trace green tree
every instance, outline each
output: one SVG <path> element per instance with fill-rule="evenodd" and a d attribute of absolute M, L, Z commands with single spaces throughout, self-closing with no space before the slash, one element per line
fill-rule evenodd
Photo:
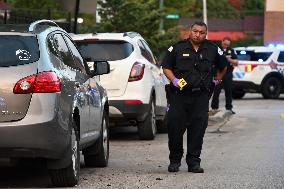
<path fill-rule="evenodd" d="M 43 10 L 47 10 L 48 8 L 57 9 L 58 11 L 59 5 L 59 4 L 57 0 L 8 0 L 7 2 L 11 4 L 13 8 L 31 9 Z"/>
<path fill-rule="evenodd" d="M 55 19 L 68 18 L 68 13 L 66 12 L 59 11 L 60 7 L 58 0 L 7 0 L 7 1 L 11 6 L 12 7 L 11 14 L 12 15 L 16 17 L 23 18 L 44 19 L 50 18 L 51 19 Z"/>
<path fill-rule="evenodd" d="M 159 9 L 159 4 L 157 0 L 108 0 L 106 1 L 100 1 L 98 2 L 101 7 L 98 11 L 101 17 L 101 23 L 97 26 L 97 31 L 102 32 L 118 32 L 135 31 L 141 34 L 146 40 L 150 45 L 155 54 L 159 53 L 166 46 L 170 45 L 169 41 L 178 39 L 178 33 L 172 32 L 174 30 L 169 31 L 165 31 L 165 34 L 161 33 L 159 30 L 160 19 L 162 18 L 163 14 Z M 160 41 L 166 37 L 172 40 Z"/>
<path fill-rule="evenodd" d="M 252 15 L 256 16 L 263 15 L 264 13 L 264 1 L 262 0 L 242 0 L 241 3 L 241 11 L 244 16 Z"/>
<path fill-rule="evenodd" d="M 164 5 L 166 14 L 177 14 L 181 16 L 179 17 L 188 17 L 193 16 L 193 12 L 190 11 L 195 4 L 196 2 L 196 0 L 164 0 Z"/>
<path fill-rule="evenodd" d="M 166 13 L 176 13 L 180 15 L 180 16 L 194 18 L 202 18 L 203 16 L 203 1 L 201 0 L 166 0 L 165 3 L 165 9 Z M 213 0 L 207 0 L 207 10 L 208 18 L 234 18 L 238 16 L 238 14 L 235 8 L 231 6 L 232 5 L 228 3 L 228 0 L 217 0 L 219 1 Z"/>

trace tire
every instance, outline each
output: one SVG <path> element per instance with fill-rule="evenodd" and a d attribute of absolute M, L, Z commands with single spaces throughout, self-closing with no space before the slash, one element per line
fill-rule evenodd
<path fill-rule="evenodd" d="M 233 90 L 232 93 L 232 98 L 235 99 L 241 99 L 245 96 L 245 92 L 242 90 L 240 90 L 236 91 L 238 90 Z"/>
<path fill-rule="evenodd" d="M 144 121 L 139 123 L 138 126 L 138 132 L 140 140 L 152 140 L 154 139 L 157 132 L 156 120 L 155 115 L 155 105 L 154 101 L 151 101 L 150 106 L 150 108 L 149 113 Z"/>
<path fill-rule="evenodd" d="M 271 77 L 267 79 L 263 82 L 262 89 L 262 96 L 267 99 L 275 99 L 279 98 L 282 88 L 281 90 L 281 83 L 280 79 L 279 79 L 275 77 Z"/>
<path fill-rule="evenodd" d="M 163 119 L 164 120 L 158 120 L 156 121 L 157 125 L 157 129 L 159 133 L 167 133 L 168 131 L 167 124 L 168 118 L 167 113 L 168 115 L 167 111 Z"/>
<path fill-rule="evenodd" d="M 103 116 L 102 127 L 99 139 L 91 146 L 87 148 L 84 152 L 84 157 L 85 165 L 89 167 L 105 167 L 108 165 L 109 155 L 109 122 L 108 115 L 104 112 Z"/>
<path fill-rule="evenodd" d="M 79 143 L 79 139 L 78 132 L 74 131 L 74 127 L 72 127 L 70 139 L 71 140 L 70 149 L 71 153 L 70 159 L 70 163 L 68 167 L 60 169 L 49 170 L 49 174 L 52 184 L 57 187 L 72 187 L 78 184 L 79 179 L 80 165 L 80 156 Z"/>

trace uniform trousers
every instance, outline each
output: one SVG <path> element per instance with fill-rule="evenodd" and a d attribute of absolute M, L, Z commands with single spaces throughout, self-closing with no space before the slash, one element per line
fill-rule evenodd
<path fill-rule="evenodd" d="M 171 163 L 180 162 L 183 155 L 183 136 L 186 130 L 187 132 L 187 150 L 186 161 L 189 166 L 195 165 L 200 163 L 201 159 L 200 158 L 202 147 L 204 134 L 208 124 L 208 115 L 209 97 L 209 93 L 205 91 L 201 91 L 188 94 L 183 94 L 179 92 L 175 91 L 170 95 L 170 107 L 168 111 L 168 144 L 170 153 L 169 158 Z"/>

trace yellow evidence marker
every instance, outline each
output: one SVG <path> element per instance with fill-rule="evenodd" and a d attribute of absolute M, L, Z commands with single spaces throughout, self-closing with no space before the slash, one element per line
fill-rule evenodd
<path fill-rule="evenodd" d="M 284 118 L 284 113 L 280 114 L 280 117 L 283 118 Z"/>
<path fill-rule="evenodd" d="M 181 91 L 185 85 L 186 87 L 187 83 L 183 78 L 182 78 L 178 80 L 178 85 L 180 88 Z"/>

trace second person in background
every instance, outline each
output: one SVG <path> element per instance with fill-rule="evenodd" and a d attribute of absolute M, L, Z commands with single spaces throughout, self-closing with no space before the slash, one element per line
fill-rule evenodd
<path fill-rule="evenodd" d="M 236 114 L 235 113 L 232 109 L 233 108 L 232 103 L 232 89 L 233 75 L 233 71 L 234 67 L 238 65 L 238 63 L 237 56 L 232 48 L 230 48 L 231 40 L 229 37 L 224 37 L 221 43 L 220 47 L 222 50 L 227 59 L 228 63 L 227 71 L 220 85 L 216 86 L 214 91 L 213 96 L 211 103 L 211 107 L 214 113 L 218 110 L 219 106 L 219 98 L 222 88 L 225 90 L 226 106 L 225 104 L 226 110 L 227 110 L 231 112 L 232 114 Z"/>

